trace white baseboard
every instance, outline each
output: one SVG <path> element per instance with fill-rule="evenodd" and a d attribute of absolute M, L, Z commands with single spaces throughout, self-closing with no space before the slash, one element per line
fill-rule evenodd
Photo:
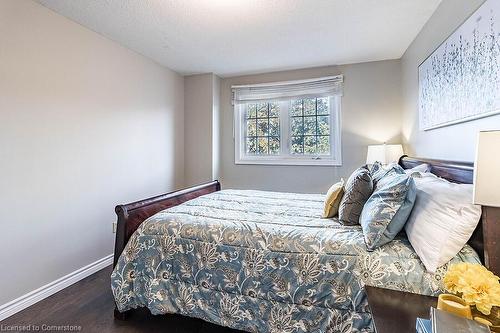
<path fill-rule="evenodd" d="M 112 264 L 113 260 L 113 254 L 111 254 L 94 262 L 71 273 L 43 286 L 9 302 L 0 306 L 0 321 L 5 319 L 26 308 L 46 298 L 71 285 L 100 270 Z"/>

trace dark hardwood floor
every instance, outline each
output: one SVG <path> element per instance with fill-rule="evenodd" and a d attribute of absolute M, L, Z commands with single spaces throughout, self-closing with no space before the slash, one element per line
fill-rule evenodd
<path fill-rule="evenodd" d="M 81 326 L 81 332 L 156 332 L 189 333 L 234 333 L 241 332 L 218 326 L 196 319 L 175 315 L 154 316 L 146 310 L 137 310 L 125 321 L 115 320 L 113 316 L 114 303 L 110 288 L 110 281 L 111 267 L 108 267 L 32 306 L 0 322 L 4 329 L 11 325 L 35 325 L 39 327 L 41 333 L 43 329 L 42 325 L 66 325 Z M 58 330 L 58 332 L 71 332 L 68 326 L 68 330 Z M 79 332 L 73 328 L 72 332 Z"/>

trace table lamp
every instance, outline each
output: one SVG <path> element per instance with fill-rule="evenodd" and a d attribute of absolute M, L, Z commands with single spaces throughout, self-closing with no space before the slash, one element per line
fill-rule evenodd
<path fill-rule="evenodd" d="M 477 141 L 476 156 L 474 167 L 474 177 L 473 200 L 474 204 L 482 205 L 483 212 L 482 216 L 483 222 L 483 237 L 485 249 L 485 265 L 496 274 L 500 274 L 500 255 L 498 249 L 500 246 L 500 156 L 500 129 L 493 131 L 483 131 L 479 132 Z"/>
<path fill-rule="evenodd" d="M 398 162 L 399 158 L 403 155 L 403 148 L 401 144 L 384 144 L 378 145 L 369 145 L 367 155 L 366 164 L 374 164 L 375 162 L 379 162 L 384 165 L 394 162 Z"/>

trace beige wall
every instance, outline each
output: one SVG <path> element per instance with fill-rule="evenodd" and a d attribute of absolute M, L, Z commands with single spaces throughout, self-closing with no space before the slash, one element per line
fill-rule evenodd
<path fill-rule="evenodd" d="M 219 177 L 220 142 L 219 131 L 219 109 L 220 79 L 212 73 L 204 74 L 192 75 L 184 77 L 184 87 L 185 93 L 184 97 L 185 113 L 184 135 L 185 141 L 185 185 L 190 186 L 210 181 Z"/>
<path fill-rule="evenodd" d="M 212 179 L 220 179 L 221 175 L 221 137 L 220 133 L 221 117 L 221 109 L 220 94 L 221 80 L 218 76 L 214 75 L 213 78 L 213 106 L 212 129 Z"/>
<path fill-rule="evenodd" d="M 420 131 L 418 124 L 418 66 L 423 61 L 470 15 L 482 4 L 485 0 L 443 0 L 437 10 L 405 53 L 402 59 L 403 107 L 403 127 L 402 131 L 407 151 L 412 155 L 424 157 L 470 161 L 474 160 L 476 137 L 478 130 L 495 129 L 500 129 L 500 115 L 490 117 L 428 131 Z"/>
<path fill-rule="evenodd" d="M 101 258 L 113 252 L 114 236 L 112 232 L 115 205 L 161 193 L 183 185 L 183 77 L 72 22 L 31 1 L 23 0 L 1 0 L 0 6 L 0 222 L 2 227 L 0 235 L 2 273 L 0 277 L 0 305 L 7 302 Z"/>
<path fill-rule="evenodd" d="M 185 102 L 185 130 L 184 134 L 185 146 L 185 185 L 190 186 L 212 180 L 212 144 L 213 104 L 214 95 L 213 88 L 213 74 L 202 74 L 197 75 L 186 76 L 184 79 Z"/>
<path fill-rule="evenodd" d="M 221 85 L 221 177 L 223 188 L 243 188 L 298 192 L 324 192 L 341 177 L 348 177 L 353 170 L 363 164 L 366 158 L 367 145 L 377 143 L 389 142 L 400 143 L 401 115 L 400 60 L 393 60 L 341 66 L 332 66 L 246 76 L 223 79 Z M 344 95 L 342 99 L 342 154 L 343 163 L 342 167 L 322 166 L 276 166 L 254 165 L 234 165 L 233 108 L 231 104 L 231 85 L 259 83 L 310 78 L 332 75 L 344 74 Z"/>

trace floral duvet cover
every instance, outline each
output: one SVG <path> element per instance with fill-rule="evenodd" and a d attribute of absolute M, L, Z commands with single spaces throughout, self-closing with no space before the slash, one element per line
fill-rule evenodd
<path fill-rule="evenodd" d="M 365 284 L 429 295 L 439 293 L 446 266 L 441 267 L 434 275 L 427 272 L 404 235 L 372 252 L 367 252 L 360 226 L 344 226 L 334 219 L 321 219 L 324 195 L 234 190 L 224 190 L 197 198 L 158 213 L 145 221 L 130 239 L 111 276 L 112 289 L 118 309 L 122 311 L 138 307 L 148 307 L 153 314 L 175 313 L 195 317 L 221 325 L 250 332 L 290 333 L 295 332 L 373 332 L 373 326 L 364 288 Z M 452 261 L 480 262 L 477 255 L 467 244 Z"/>

